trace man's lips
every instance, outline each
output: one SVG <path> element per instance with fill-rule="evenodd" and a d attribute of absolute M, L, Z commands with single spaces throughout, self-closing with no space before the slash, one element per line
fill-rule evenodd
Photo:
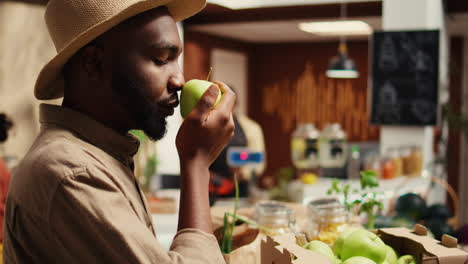
<path fill-rule="evenodd" d="M 172 108 L 176 108 L 179 104 L 179 100 L 175 99 L 177 100 L 174 100 L 170 102 L 167 104 L 166 105 L 167 107 Z"/>
<path fill-rule="evenodd" d="M 174 109 L 179 105 L 179 101 L 177 100 L 174 101 L 167 104 L 161 105 L 160 104 L 160 109 L 162 113 L 166 116 L 172 116 L 174 113 Z"/>

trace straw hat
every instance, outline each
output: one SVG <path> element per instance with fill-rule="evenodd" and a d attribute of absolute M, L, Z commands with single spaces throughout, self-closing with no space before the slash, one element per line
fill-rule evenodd
<path fill-rule="evenodd" d="M 58 53 L 50 62 L 46 64 L 39 74 L 35 87 L 35 95 L 37 99 L 46 100 L 59 98 L 63 96 L 63 82 L 62 69 L 65 63 L 80 49 L 99 36 L 125 20 L 136 15 L 151 9 L 161 6 L 166 6 L 176 21 L 180 21 L 193 15 L 203 9 L 206 4 L 206 0 L 50 0 L 47 6 L 45 14 L 45 18 L 48 29 L 55 46 Z"/>

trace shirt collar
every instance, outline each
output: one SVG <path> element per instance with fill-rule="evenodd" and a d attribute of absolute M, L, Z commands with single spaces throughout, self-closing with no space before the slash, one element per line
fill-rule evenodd
<path fill-rule="evenodd" d="M 40 104 L 40 122 L 46 124 L 53 124 L 63 127 L 76 133 L 77 135 L 93 145 L 103 150 L 118 160 L 125 162 L 137 152 L 139 147 L 139 142 L 137 138 L 128 133 L 124 135 L 81 113 L 65 107 L 61 106 L 45 104 Z"/>

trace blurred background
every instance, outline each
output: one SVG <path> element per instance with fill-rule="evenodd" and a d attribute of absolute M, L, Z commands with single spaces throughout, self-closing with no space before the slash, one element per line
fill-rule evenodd
<path fill-rule="evenodd" d="M 212 170 L 212 203 L 220 205 L 231 203 L 233 176 L 245 184 L 242 202 L 248 205 L 262 199 L 276 199 L 306 204 L 325 195 L 334 177 L 357 184 L 360 171 L 369 170 L 377 173 L 387 207 L 384 214 L 391 214 L 396 200 L 408 192 L 418 194 L 426 203 L 446 206 L 457 220 L 454 230 L 468 223 L 468 210 L 462 203 L 468 201 L 467 159 L 468 111 L 468 2 L 464 0 L 377 0 L 371 1 L 349 0 L 209 0 L 209 5 L 200 13 L 178 25 L 184 42 L 184 52 L 181 58 L 186 79 L 206 79 L 212 67 L 211 79 L 224 81 L 235 90 L 238 100 L 236 114 L 241 130 Z M 5 113 L 13 124 L 7 140 L 0 145 L 1 154 L 11 170 L 23 156 L 39 131 L 38 102 L 33 96 L 33 87 L 40 68 L 56 53 L 43 21 L 46 0 L 3 1 L 0 6 L 0 113 Z M 179 164 L 174 142 L 178 128 L 183 120 L 178 115 L 170 118 L 168 135 L 160 142 L 148 142 L 143 134 L 139 134 L 144 143 L 137 157 L 137 175 L 152 201 L 154 212 L 170 219 L 177 209 Z"/>

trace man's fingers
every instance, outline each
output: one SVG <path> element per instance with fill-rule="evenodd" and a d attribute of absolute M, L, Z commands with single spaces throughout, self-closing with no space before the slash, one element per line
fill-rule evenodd
<path fill-rule="evenodd" d="M 211 85 L 204 93 L 195 107 L 193 111 L 196 115 L 204 117 L 212 110 L 214 106 L 220 92 L 220 90 L 217 85 Z"/>
<path fill-rule="evenodd" d="M 217 81 L 213 83 L 217 84 L 220 89 L 222 93 L 222 97 L 221 101 L 216 107 L 216 109 L 222 112 L 232 112 L 233 109 L 235 104 L 236 98 L 236 96 L 232 90 L 225 84 L 221 82 Z"/>

